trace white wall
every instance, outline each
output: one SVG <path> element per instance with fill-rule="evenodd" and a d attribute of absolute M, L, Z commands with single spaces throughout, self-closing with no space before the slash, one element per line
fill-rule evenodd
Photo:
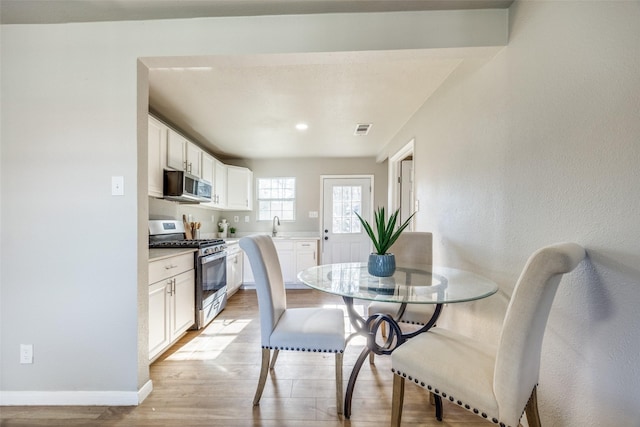
<path fill-rule="evenodd" d="M 259 178 L 272 177 L 296 177 L 297 192 L 296 197 L 296 222 L 283 221 L 279 229 L 280 233 L 295 232 L 305 232 L 320 233 L 320 218 L 308 218 L 309 211 L 321 212 L 321 175 L 374 175 L 374 183 L 373 206 L 386 205 L 387 173 L 387 162 L 378 163 L 372 158 L 330 158 L 278 159 L 257 159 L 231 162 L 250 168 L 253 172 L 254 182 Z M 257 208 L 250 216 L 250 222 L 237 224 L 239 233 L 255 231 L 268 232 L 272 230 L 272 222 L 257 221 Z M 220 215 L 231 222 L 234 215 L 242 216 L 248 214 L 241 212 L 224 212 Z M 256 202 L 254 193 L 254 207 Z"/>
<path fill-rule="evenodd" d="M 640 299 L 640 2 L 534 2 L 516 2 L 510 10 L 510 42 L 493 60 L 471 71 L 460 70 L 429 100 L 387 149 L 392 153 L 415 136 L 415 175 L 421 210 L 417 217 L 418 230 L 434 232 L 434 262 L 476 270 L 500 281 L 502 295 L 473 304 L 448 306 L 441 321 L 494 341 L 504 313 L 506 301 L 528 256 L 541 246 L 560 241 L 575 241 L 587 247 L 588 259 L 562 280 L 546 330 L 538 395 L 543 426 L 640 426 L 640 333 L 638 311 Z"/>
<path fill-rule="evenodd" d="M 61 403 L 100 404 L 137 403 L 136 393 L 147 381 L 145 321 L 137 315 L 145 312 L 146 267 L 145 222 L 147 218 L 145 130 L 144 106 L 136 94 L 145 95 L 145 66 L 158 57 L 252 53 L 317 52 L 411 48 L 504 45 L 507 14 L 503 11 L 441 12 L 198 19 L 188 20 L 46 25 L 3 25 L 1 29 L 1 228 L 1 298 L 0 403 Z M 35 362 L 29 366 L 17 363 L 20 343 L 34 344 Z M 125 176 L 125 196 L 110 196 L 111 176 Z M 138 58 L 143 58 L 138 83 Z"/>

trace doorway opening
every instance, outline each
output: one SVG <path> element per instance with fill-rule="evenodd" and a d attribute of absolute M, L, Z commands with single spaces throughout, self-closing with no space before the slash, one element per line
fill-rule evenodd
<path fill-rule="evenodd" d="M 399 219 L 400 223 L 404 222 L 411 214 L 418 211 L 418 204 L 415 195 L 414 172 L 414 147 L 415 139 L 411 139 L 406 145 L 389 158 L 389 206 L 391 212 L 400 209 Z M 414 220 L 412 220 L 407 230 L 414 231 Z"/>

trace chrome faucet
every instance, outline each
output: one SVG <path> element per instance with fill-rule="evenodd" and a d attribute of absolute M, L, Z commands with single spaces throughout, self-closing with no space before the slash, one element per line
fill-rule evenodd
<path fill-rule="evenodd" d="M 276 226 L 280 226 L 280 221 L 278 216 L 274 216 L 273 221 L 272 233 L 272 237 L 276 237 L 277 235 L 277 230 Z"/>

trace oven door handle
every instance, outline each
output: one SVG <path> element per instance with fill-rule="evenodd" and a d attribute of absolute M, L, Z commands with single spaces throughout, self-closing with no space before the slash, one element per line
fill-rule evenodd
<path fill-rule="evenodd" d="M 200 264 L 202 265 L 218 260 L 227 256 L 226 252 L 222 251 L 215 254 L 205 256 L 200 258 Z"/>

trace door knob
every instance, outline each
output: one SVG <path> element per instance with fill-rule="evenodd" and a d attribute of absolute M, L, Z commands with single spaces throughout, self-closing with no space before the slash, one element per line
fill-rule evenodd
<path fill-rule="evenodd" d="M 325 235 L 324 240 L 328 240 L 328 236 L 326 236 Z"/>

